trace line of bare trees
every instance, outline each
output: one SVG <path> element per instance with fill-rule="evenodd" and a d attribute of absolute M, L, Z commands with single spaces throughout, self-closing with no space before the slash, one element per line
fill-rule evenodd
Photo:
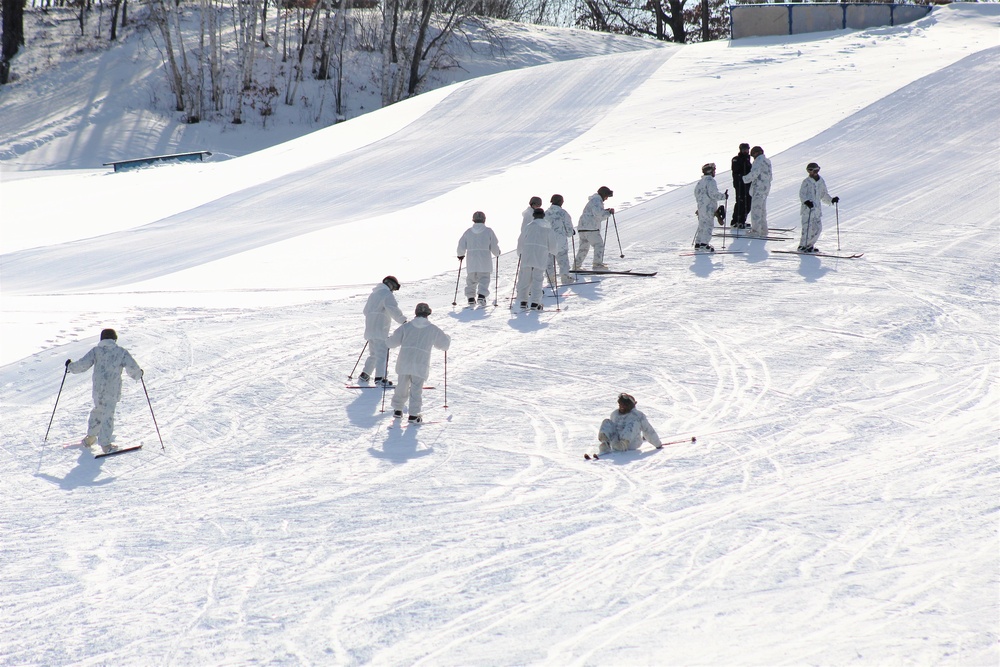
<path fill-rule="evenodd" d="M 266 120 L 278 100 L 287 106 L 299 103 L 299 86 L 307 77 L 331 83 L 333 112 L 339 117 L 344 112 L 344 82 L 354 72 L 365 71 L 385 106 L 420 92 L 429 74 L 447 58 L 449 44 L 467 22 L 487 18 L 577 27 L 678 42 L 687 41 L 701 21 L 702 0 L 138 0 L 132 13 L 147 20 L 162 56 L 175 108 L 189 122 L 221 117 L 240 124 L 251 108 Z M 0 0 L 3 30 L 0 57 L 0 84 L 8 82 L 11 59 L 24 44 L 23 15 L 25 0 Z M 78 9 L 81 34 L 95 2 L 111 11 L 109 39 L 114 40 L 128 19 L 128 0 L 31 0 L 42 2 L 64 2 Z M 714 36 L 721 36 L 729 25 L 723 0 L 711 0 Z"/>

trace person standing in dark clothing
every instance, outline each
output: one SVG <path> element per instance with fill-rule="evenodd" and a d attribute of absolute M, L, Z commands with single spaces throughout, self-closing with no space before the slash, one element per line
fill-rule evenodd
<path fill-rule="evenodd" d="M 743 177 L 749 173 L 752 167 L 750 152 L 750 145 L 742 142 L 739 147 L 739 153 L 732 158 L 731 170 L 735 195 L 735 203 L 733 209 L 731 226 L 739 229 L 748 228 L 746 220 L 750 211 L 751 203 L 750 185 L 744 182 Z"/>

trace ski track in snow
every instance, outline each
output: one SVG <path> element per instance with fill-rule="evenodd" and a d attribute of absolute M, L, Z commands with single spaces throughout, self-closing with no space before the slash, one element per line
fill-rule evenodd
<path fill-rule="evenodd" d="M 472 311 L 435 305 L 434 321 L 452 335 L 445 399 L 442 357 L 435 355 L 424 415 L 440 423 L 389 431 L 379 392 L 343 388 L 360 348 L 360 299 L 317 300 L 279 307 L 178 306 L 129 309 L 127 345 L 139 358 L 167 447 L 160 450 L 141 388 L 126 380 L 117 420 L 120 441 L 144 443 L 142 452 L 96 461 L 84 451 L 57 446 L 77 436 L 90 405 L 89 375 L 68 376 L 46 447 L 38 446 L 65 358 L 86 351 L 89 341 L 73 340 L 0 369 L 4 466 L 0 521 L 5 566 L 0 572 L 0 662 L 7 664 L 487 664 L 996 664 L 998 332 L 996 188 L 969 179 L 995 170 L 995 148 L 1000 92 L 993 86 L 1000 50 L 993 47 L 920 79 L 776 156 L 771 226 L 792 226 L 801 166 L 818 154 L 832 194 L 839 194 L 843 246 L 867 253 L 859 260 L 770 255 L 761 241 L 732 240 L 746 255 L 678 257 L 694 230 L 690 184 L 619 215 L 626 260 L 607 252 L 612 262 L 658 269 L 657 278 L 605 277 L 541 313 L 513 314 L 507 308 L 516 256 L 501 257 L 498 307 Z M 665 440 L 697 435 L 698 442 L 582 460 L 620 390 L 632 392 Z M 453 272 L 405 285 L 398 295 L 406 310 L 419 300 L 450 303 L 456 279 Z M 836 247 L 835 210 L 825 208 L 822 248 Z M 982 123 L 962 123 L 976 109 Z"/>

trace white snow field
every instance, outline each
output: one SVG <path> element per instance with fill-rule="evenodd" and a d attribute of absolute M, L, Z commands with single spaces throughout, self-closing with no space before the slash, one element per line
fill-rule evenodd
<path fill-rule="evenodd" d="M 1000 6 L 955 4 L 907 26 L 646 50 L 508 72 L 455 85 L 259 153 L 219 163 L 165 166 L 129 173 L 24 171 L 0 184 L 3 344 L 0 372 L 0 665 L 997 665 L 1000 621 L 998 311 Z M 600 184 L 615 189 L 607 256 L 613 267 L 656 270 L 656 278 L 608 277 L 566 289 L 535 315 L 509 312 L 520 213 L 531 195 L 564 194 L 573 219 Z M 403 311 L 424 300 L 453 342 L 447 357 L 435 352 L 421 427 L 393 428 L 378 391 L 344 388 L 362 347 L 363 299 L 386 273 L 399 276 Z M 716 239 L 745 254 L 690 257 L 695 184 L 703 162 L 718 162 L 720 188 L 731 187 L 728 162 L 741 140 L 764 146 L 775 167 L 768 217 L 772 228 L 794 228 L 785 242 Z M 99 460 L 79 448 L 90 404 L 90 373 L 66 377 L 46 441 L 66 358 L 79 359 L 111 325 L 141 365 L 164 445 L 159 442 L 143 388 L 127 378 L 117 417 L 118 442 L 144 444 L 142 451 Z M 457 240 L 476 209 L 484 210 L 503 247 L 495 309 L 454 308 Z M 665 440 L 698 440 L 584 461 L 619 392 L 630 391 Z M 822 250 L 865 253 L 855 260 L 777 254 L 798 241 L 798 187 L 814 160 L 841 206 L 824 208 Z"/>

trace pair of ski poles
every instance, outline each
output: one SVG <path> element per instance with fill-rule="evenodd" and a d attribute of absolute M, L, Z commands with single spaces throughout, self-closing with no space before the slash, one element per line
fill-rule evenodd
<path fill-rule="evenodd" d="M 443 408 L 448 409 L 447 394 L 447 349 L 444 352 L 444 403 Z M 380 412 L 385 412 L 385 396 L 389 385 L 383 382 L 383 387 Z M 386 355 L 386 376 L 388 372 L 389 358 L 390 351 L 387 348 Z"/>
<path fill-rule="evenodd" d="M 69 361 L 66 364 L 53 410 L 43 441 L 43 443 L 47 441 L 64 385 L 68 372 Z M 140 374 L 140 380 L 142 384 L 144 392 L 158 437 L 161 444 L 161 449 L 165 451 L 164 445 L 151 403 L 148 391 L 144 381 L 144 377 Z"/>
<path fill-rule="evenodd" d="M 462 262 L 465 257 L 459 257 L 459 264 L 458 275 L 456 279 L 456 287 L 452 305 L 457 307 L 457 297 L 462 269 Z M 495 278 L 494 301 L 493 305 L 498 306 L 497 297 L 499 270 L 499 255 L 496 258 Z"/>

